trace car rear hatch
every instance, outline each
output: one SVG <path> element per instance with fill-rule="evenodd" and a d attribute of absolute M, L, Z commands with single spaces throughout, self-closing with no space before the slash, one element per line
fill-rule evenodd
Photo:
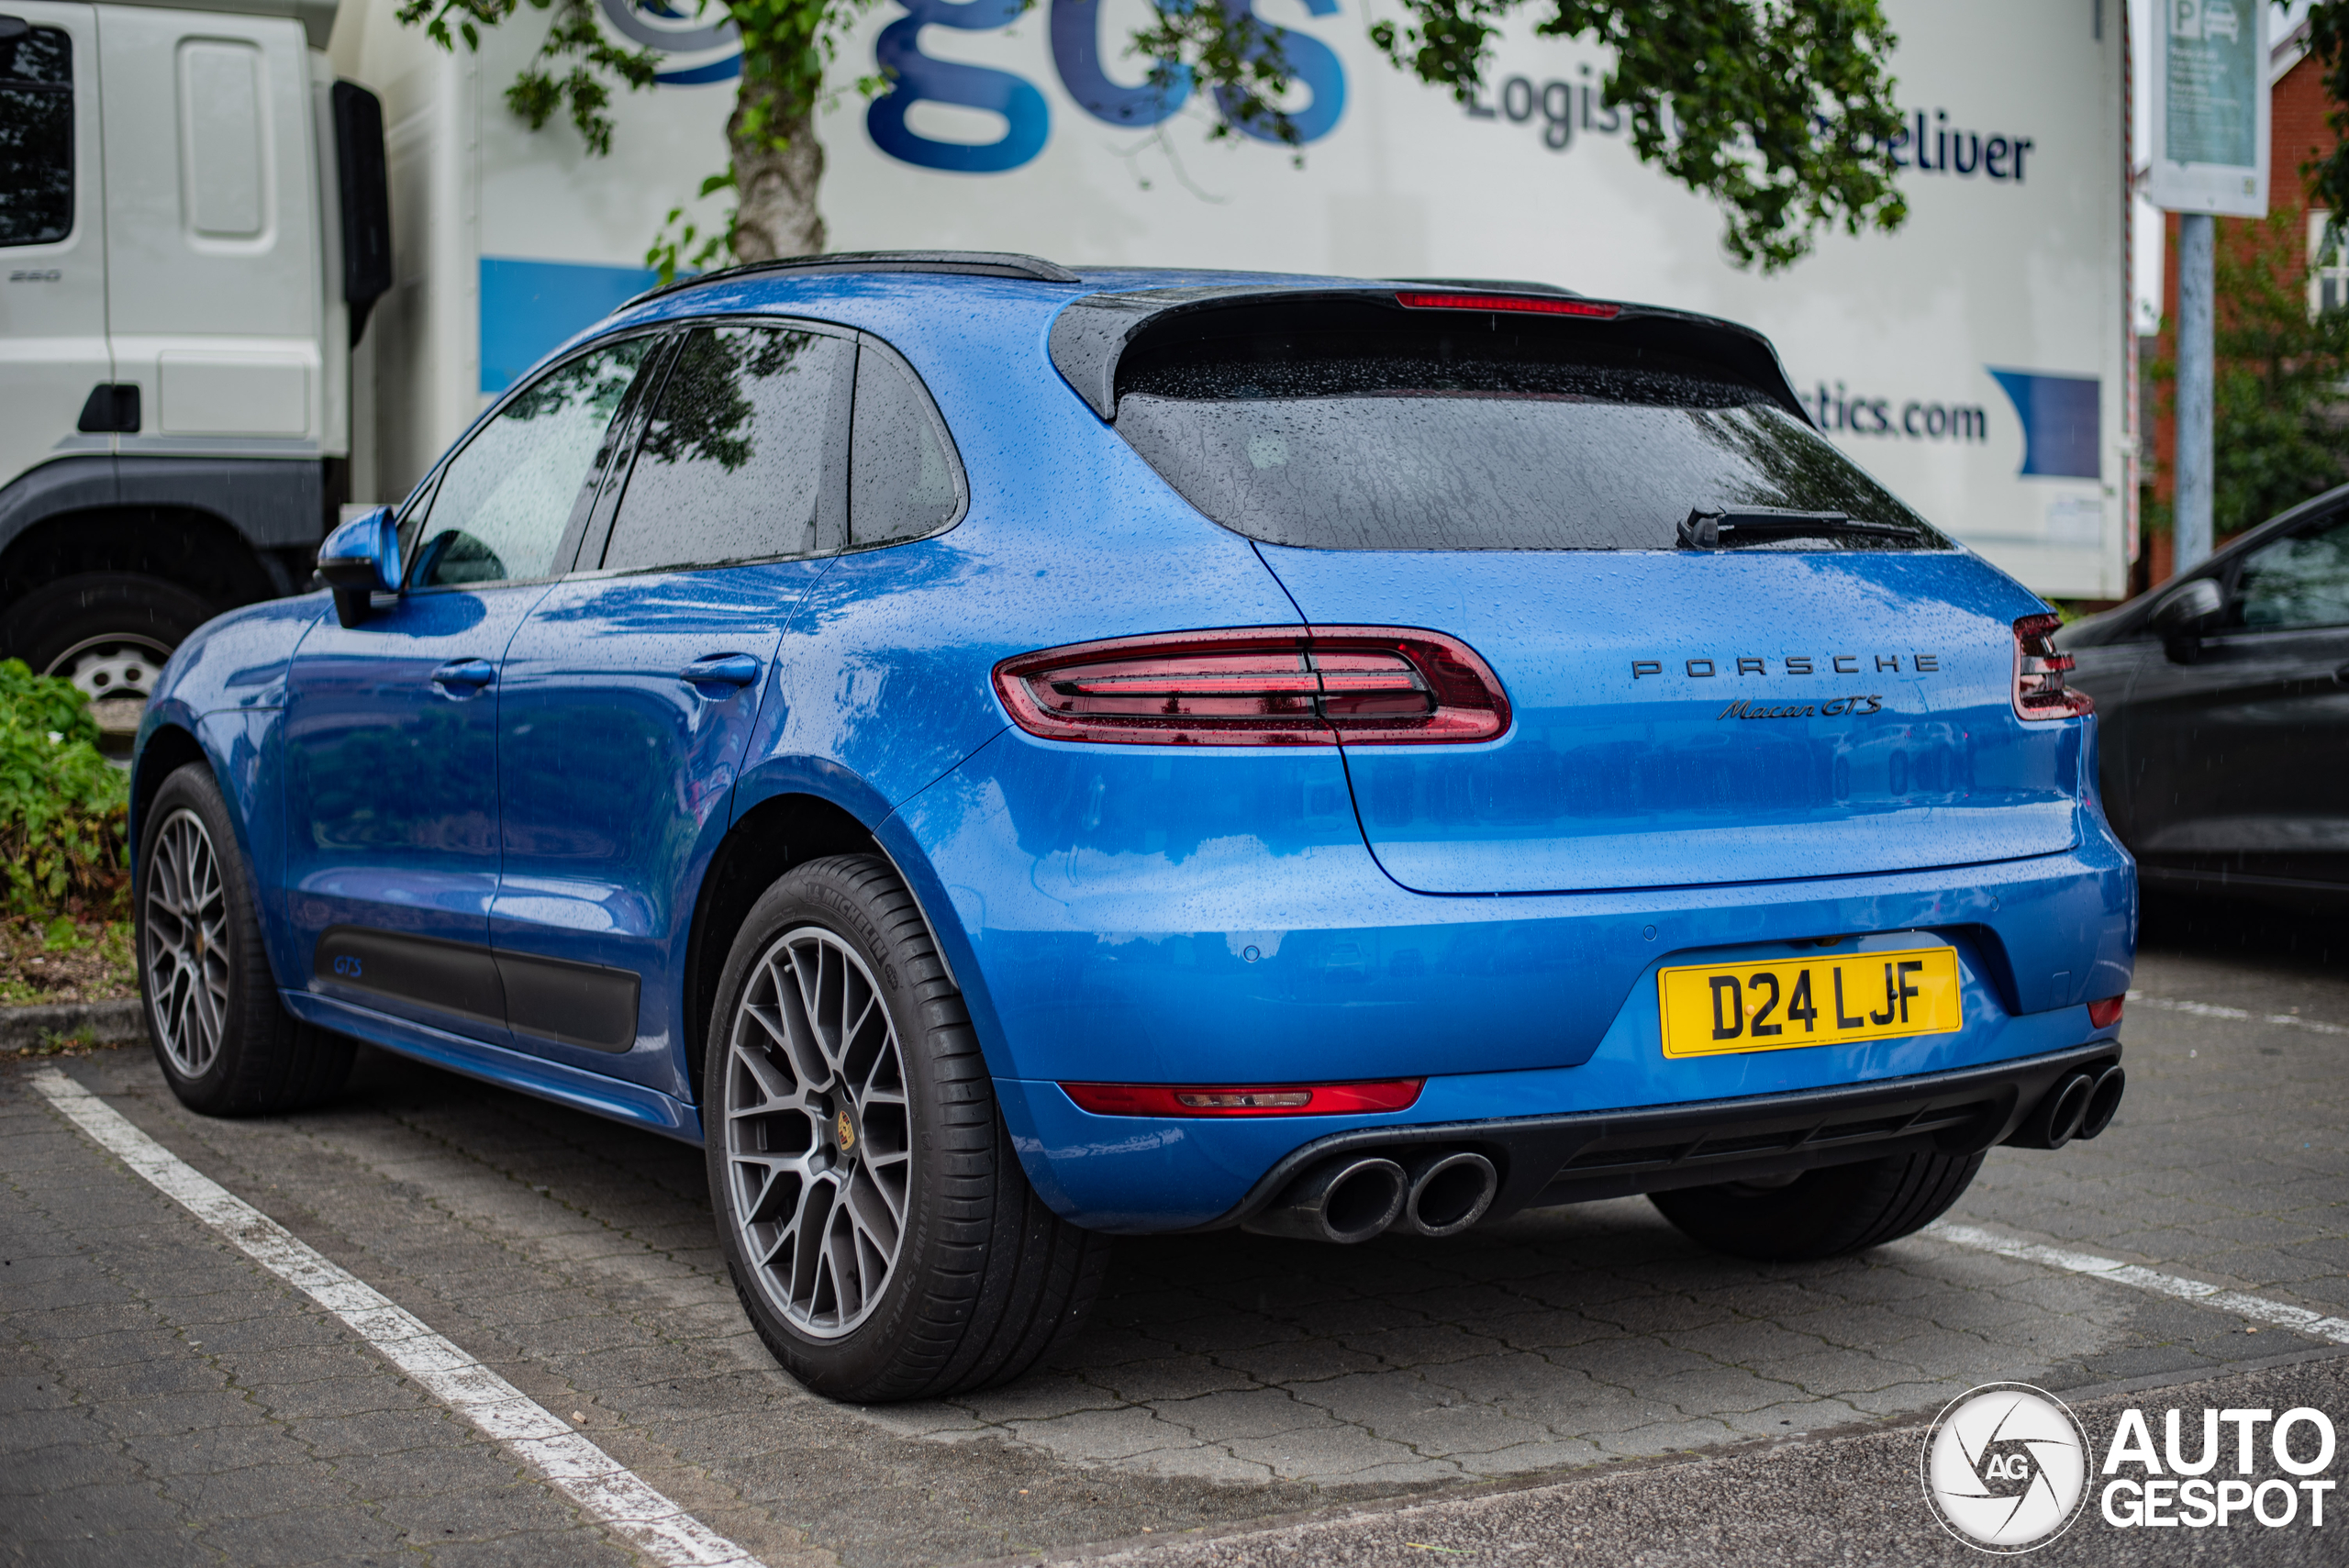
<path fill-rule="evenodd" d="M 2082 726 L 2021 717 L 2016 622 L 2043 607 L 2009 580 L 1941 536 L 1811 430 L 1763 339 L 1723 323 L 1557 295 L 1390 287 L 1375 294 L 1202 301 L 1127 328 L 1107 384 L 1119 433 L 1207 515 L 1249 537 L 1314 627 L 1415 627 L 1451 634 L 1480 653 L 1504 688 L 1512 721 L 1499 740 L 1475 745 L 1345 742 L 1354 801 L 1369 847 L 1402 885 L 1434 894 L 1532 893 L 1787 880 L 1993 862 L 2060 851 L 2074 844 Z"/>

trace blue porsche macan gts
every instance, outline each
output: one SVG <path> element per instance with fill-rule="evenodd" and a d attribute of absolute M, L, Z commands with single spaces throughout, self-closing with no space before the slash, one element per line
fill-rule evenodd
<path fill-rule="evenodd" d="M 224 615 L 178 650 L 146 715 L 133 776 L 139 951 L 156 1055 L 179 1097 L 207 1114 L 282 1110 L 335 1093 L 359 1041 L 705 1147 L 718 1227 L 746 1311 L 778 1358 L 812 1389 L 858 1402 L 933 1396 L 1016 1378 L 1082 1321 L 1115 1235 L 1239 1229 L 1328 1243 L 1445 1235 L 1526 1208 L 1641 1193 L 1697 1241 L 1749 1258 L 1824 1258 L 1909 1235 L 1952 1205 L 1996 1144 L 2050 1150 L 2105 1129 L 2123 1092 L 2118 1026 L 2134 957 L 2136 879 L 2096 799 L 2095 722 L 2036 597 L 1929 525 L 1814 432 L 1766 339 L 1724 321 L 1531 284 L 1067 268 L 1008 253 L 888 252 L 746 266 L 657 289 L 600 322 L 503 395 L 400 506 L 345 522 L 320 550 L 323 592 Z"/>

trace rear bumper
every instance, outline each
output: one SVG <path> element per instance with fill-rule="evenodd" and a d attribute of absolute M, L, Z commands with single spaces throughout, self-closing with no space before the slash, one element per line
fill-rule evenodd
<path fill-rule="evenodd" d="M 1051 746 L 1001 736 L 880 824 L 877 834 L 915 887 L 963 990 L 1024 1170 L 1044 1201 L 1070 1221 L 1108 1232 L 1160 1233 L 1219 1223 L 1301 1146 L 1339 1134 L 1564 1117 L 1837 1091 L 2042 1058 L 2098 1038 L 2085 1004 L 2126 991 L 2134 959 L 2134 866 L 2093 810 L 2081 811 L 2081 841 L 2065 853 L 1868 876 L 1503 897 L 1433 897 L 1399 888 L 1364 847 L 1340 759 L 1276 749 L 1248 758 L 1142 748 Z M 1660 1052 L 1655 973 L 1664 964 L 1791 958 L 1834 933 L 1866 949 L 1941 941 L 1959 951 L 1966 1021 L 1963 1030 L 1859 1044 L 1668 1062 Z M 1374 1117 L 1186 1118 L 1090 1116 L 1069 1100 L 1060 1083 L 1280 1084 L 1425 1076 L 1426 1089 L 1409 1110 Z"/>
<path fill-rule="evenodd" d="M 1921 1152 L 1964 1155 L 1983 1151 L 2016 1134 L 2030 1111 L 2068 1073 L 2117 1063 L 2122 1051 L 2115 1040 L 1975 1069 L 1803 1092 L 1653 1107 L 1350 1131 L 1317 1139 L 1296 1149 L 1259 1179 L 1239 1203 L 1199 1229 L 1219 1229 L 1240 1224 L 1263 1208 L 1303 1170 L 1335 1153 L 1381 1153 L 1402 1161 L 1431 1147 L 1473 1150 L 1495 1161 L 1501 1181 L 1490 1215 L 1688 1186 L 1784 1175 L 1823 1166 Z"/>

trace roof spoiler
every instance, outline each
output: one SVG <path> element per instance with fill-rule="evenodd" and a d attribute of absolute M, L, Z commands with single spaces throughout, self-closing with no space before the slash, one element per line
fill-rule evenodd
<path fill-rule="evenodd" d="M 1391 284 L 1341 288 L 1297 288 L 1234 284 L 1088 295 L 1071 302 L 1053 321 L 1048 348 L 1056 370 L 1105 422 L 1115 417 L 1119 362 L 1141 336 L 1181 329 L 1181 318 L 1244 306 L 1351 302 L 1406 312 L 1402 295 L 1412 292 Z M 1589 301 L 1591 312 L 1575 311 L 1576 327 L 1626 346 L 1652 348 L 1709 362 L 1758 390 L 1806 424 L 1812 422 L 1768 339 L 1751 328 L 1714 317 L 1628 303 Z M 1581 300 L 1582 296 L 1544 285 L 1475 284 L 1484 294 L 1522 295 L 1535 310 L 1562 298 Z M 1453 284 L 1473 280 L 1406 280 Z"/>

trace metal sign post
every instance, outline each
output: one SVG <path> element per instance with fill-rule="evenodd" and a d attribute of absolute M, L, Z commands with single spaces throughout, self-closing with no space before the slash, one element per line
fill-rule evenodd
<path fill-rule="evenodd" d="M 2158 0 L 2166 14 L 2154 39 L 2156 59 L 2151 79 L 2154 154 L 2146 183 L 2147 198 L 2159 208 L 2180 213 L 2176 409 L 2175 570 L 2182 573 L 2210 554 L 2213 476 L 2214 313 L 2214 215 L 2263 217 L 2267 212 L 2269 125 L 2267 0 Z"/>

